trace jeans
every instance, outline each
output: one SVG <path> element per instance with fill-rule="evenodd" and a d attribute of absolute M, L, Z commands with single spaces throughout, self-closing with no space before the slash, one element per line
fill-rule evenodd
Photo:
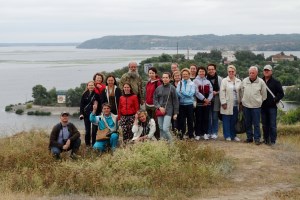
<path fill-rule="evenodd" d="M 196 120 L 196 124 L 198 124 L 194 127 L 196 127 L 195 132 L 196 136 L 202 136 L 207 133 L 208 127 L 208 118 L 209 114 L 208 110 L 208 106 L 197 106 L 195 110 Z"/>
<path fill-rule="evenodd" d="M 171 116 L 167 115 L 163 116 L 158 117 L 158 122 L 160 131 L 160 135 L 163 139 L 164 137 L 170 144 L 172 141 L 172 136 L 170 132 L 171 118 Z"/>
<path fill-rule="evenodd" d="M 209 111 L 208 126 L 208 134 L 212 135 L 213 134 L 218 135 L 218 124 L 219 118 L 218 120 L 219 111 L 214 111 L 213 105 L 212 105 L 208 107 Z"/>
<path fill-rule="evenodd" d="M 265 142 L 268 143 L 276 143 L 277 135 L 277 126 L 276 122 L 277 114 L 277 108 L 262 108 L 261 110 L 261 114 L 263 133 L 263 137 Z"/>
<path fill-rule="evenodd" d="M 117 133 L 112 133 L 109 140 L 97 141 L 96 142 L 93 146 L 93 148 L 102 152 L 105 151 L 107 146 L 110 145 L 110 146 L 113 152 L 115 150 L 118 144 L 118 140 L 119 136 Z"/>
<path fill-rule="evenodd" d="M 180 105 L 179 108 L 178 125 L 178 130 L 181 131 L 181 132 L 183 136 L 186 132 L 186 123 L 188 126 L 188 134 L 189 138 L 193 138 L 194 136 L 193 134 L 194 130 L 193 126 L 194 122 L 193 116 L 194 114 L 194 109 L 192 104 L 190 105 Z"/>
<path fill-rule="evenodd" d="M 244 107 L 243 110 L 244 115 L 245 119 L 246 132 L 247 136 L 247 140 L 252 141 L 253 141 L 253 136 L 255 141 L 260 141 L 261 136 L 260 129 L 260 118 L 261 108 L 250 108 Z M 252 129 L 252 125 L 254 127 Z M 253 129 L 254 128 L 254 131 L 253 133 Z"/>
<path fill-rule="evenodd" d="M 227 138 L 231 138 L 233 141 L 236 136 L 235 124 L 237 123 L 238 115 L 238 110 L 237 106 L 234 106 L 233 109 L 233 115 L 222 115 L 223 127 L 223 134 L 225 139 Z"/>
<path fill-rule="evenodd" d="M 91 144 L 91 136 L 92 138 L 92 146 L 96 141 L 96 135 L 98 128 L 98 126 L 94 124 L 92 124 L 88 117 L 86 118 L 85 116 L 84 120 L 85 130 L 85 142 L 86 146 L 90 146 Z"/>
<path fill-rule="evenodd" d="M 72 150 L 71 154 L 76 153 L 78 150 L 81 144 L 81 142 L 80 138 L 76 139 L 75 141 L 71 141 L 70 146 L 67 150 L 67 151 Z M 62 148 L 56 147 L 51 147 L 51 153 L 55 155 L 60 155 L 60 154 L 63 150 Z"/>

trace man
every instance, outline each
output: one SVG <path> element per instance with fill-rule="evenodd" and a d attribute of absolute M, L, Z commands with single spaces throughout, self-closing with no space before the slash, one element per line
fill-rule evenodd
<path fill-rule="evenodd" d="M 77 128 L 73 124 L 69 122 L 69 113 L 67 112 L 62 112 L 60 116 L 60 123 L 54 126 L 51 132 L 50 137 L 50 142 L 49 147 L 51 151 L 51 152 L 56 159 L 60 159 L 60 155 L 62 151 L 67 151 L 71 150 L 71 155 L 69 156 L 73 159 L 77 159 L 76 154 L 81 144 L 80 135 L 80 133 Z"/>
<path fill-rule="evenodd" d="M 142 89 L 142 79 L 139 75 L 136 62 L 130 62 L 128 65 L 129 70 L 127 73 L 123 74 L 120 80 L 119 85 L 120 88 L 123 92 L 123 86 L 125 83 L 129 83 L 132 87 L 132 91 L 138 96 L 139 103 L 142 105 L 144 103 Z"/>
<path fill-rule="evenodd" d="M 221 104 L 220 103 L 219 93 L 220 91 L 220 87 L 222 79 L 221 77 L 217 75 L 216 70 L 216 65 L 214 64 L 208 64 L 207 69 L 208 73 L 207 78 L 211 83 L 213 87 L 213 98 L 211 102 L 211 105 L 209 105 L 209 116 L 208 133 L 209 137 L 213 139 L 217 139 L 218 135 L 218 117 L 220 109 Z"/>
<path fill-rule="evenodd" d="M 267 91 L 265 82 L 257 76 L 258 74 L 258 68 L 252 65 L 249 69 L 249 77 L 245 78 L 242 82 L 240 87 L 240 91 L 241 101 L 243 106 L 243 110 L 245 118 L 246 131 L 247 137 L 246 143 L 252 143 L 254 139 L 256 145 L 259 145 L 261 136 L 260 129 L 260 119 L 261 107 L 262 103 L 267 97 Z M 253 133 L 252 125 L 254 129 Z"/>
<path fill-rule="evenodd" d="M 276 122 L 277 114 L 277 108 L 276 103 L 278 103 L 284 96 L 284 94 L 281 83 L 272 76 L 272 66 L 268 65 L 267 64 L 264 68 L 263 75 L 264 75 L 263 79 L 267 86 L 268 87 L 267 98 L 262 104 L 261 113 L 263 132 L 264 143 L 271 146 L 275 145 L 277 137 L 277 126 Z"/>

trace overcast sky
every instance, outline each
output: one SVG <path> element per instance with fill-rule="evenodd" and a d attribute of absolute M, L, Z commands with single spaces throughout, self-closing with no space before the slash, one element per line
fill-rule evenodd
<path fill-rule="evenodd" d="M 300 33 L 300 0 L 182 0 L 66 0 L 0 0 L 0 43 L 5 43 L 20 42 L 24 43 L 31 42 L 82 42 L 89 39 L 102 37 L 108 35 L 136 35 L 141 34 L 156 35 L 177 36 L 207 34 L 225 35 L 232 34 L 253 34 Z"/>

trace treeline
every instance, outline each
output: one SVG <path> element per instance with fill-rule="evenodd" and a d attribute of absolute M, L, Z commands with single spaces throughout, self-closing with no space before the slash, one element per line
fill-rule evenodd
<path fill-rule="evenodd" d="M 270 64 L 274 67 L 273 74 L 284 86 L 297 85 L 293 88 L 289 88 L 286 92 L 285 100 L 295 101 L 299 101 L 300 97 L 299 87 L 300 83 L 300 62 L 298 59 L 295 61 L 285 61 L 274 64 L 271 63 L 271 57 L 265 59 L 263 54 L 256 55 L 251 51 L 236 51 L 235 56 L 237 60 L 231 63 L 237 68 L 237 76 L 242 79 L 248 76 L 248 70 L 250 66 L 254 65 L 258 67 L 259 71 L 259 76 L 262 77 L 263 68 L 266 64 Z M 148 75 L 144 71 L 144 64 L 148 64 L 150 63 L 157 68 L 159 75 L 166 71 L 170 71 L 170 64 L 173 62 L 178 62 L 180 69 L 187 67 L 188 69 L 192 63 L 198 66 L 206 66 L 210 63 L 214 63 L 217 64 L 217 73 L 222 77 L 227 77 L 227 65 L 223 64 L 225 59 L 222 59 L 222 52 L 218 50 L 213 50 L 208 53 L 206 52 L 199 52 L 190 60 L 185 58 L 184 54 L 173 55 L 165 54 L 161 54 L 160 56 L 148 58 L 142 61 L 138 70 L 144 81 L 148 80 Z M 57 96 L 55 87 L 49 90 L 49 91 L 41 85 L 37 85 L 32 88 L 33 93 L 34 103 L 36 105 L 45 105 L 52 106 L 57 104 Z M 85 88 L 85 83 L 82 83 L 80 86 L 73 89 L 69 89 L 66 94 L 66 106 L 75 107 L 80 105 L 80 100 Z M 128 67 L 124 67 L 110 73 L 103 71 L 102 73 L 106 76 L 109 74 L 114 74 L 115 76 L 120 78 L 124 73 L 128 71 Z"/>

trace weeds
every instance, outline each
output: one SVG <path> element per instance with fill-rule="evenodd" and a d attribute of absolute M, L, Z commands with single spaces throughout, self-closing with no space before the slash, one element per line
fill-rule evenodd
<path fill-rule="evenodd" d="M 84 155 L 82 148 L 80 153 L 83 158 L 77 161 L 66 160 L 59 162 L 54 161 L 50 155 L 48 149 L 48 143 L 49 139 L 46 133 L 33 131 L 29 133 L 21 133 L 10 138 L 5 138 L 0 140 L 1 147 L 0 152 L 2 162 L 0 164 L 0 191 L 5 191 L 46 195 L 83 194 L 92 195 L 126 196 L 142 196 L 146 197 L 180 199 L 189 197 L 200 193 L 205 189 L 220 184 L 226 180 L 226 174 L 230 173 L 233 167 L 232 161 L 226 158 L 224 152 L 207 147 L 203 147 L 197 143 L 184 143 L 180 142 L 169 145 L 164 142 L 157 142 L 141 143 L 123 148 L 119 148 L 113 155 L 107 154 L 96 158 L 94 153 Z"/>

